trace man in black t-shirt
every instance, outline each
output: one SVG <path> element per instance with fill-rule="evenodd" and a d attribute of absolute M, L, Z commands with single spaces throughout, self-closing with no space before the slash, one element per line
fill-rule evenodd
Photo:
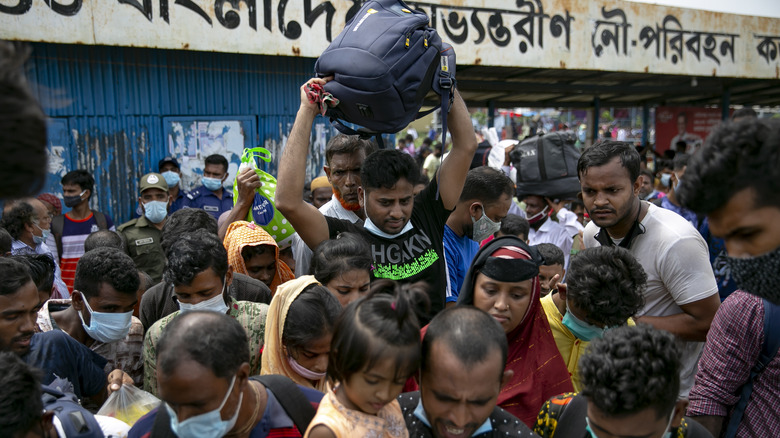
<path fill-rule="evenodd" d="M 276 207 L 294 227 L 308 247 L 314 249 L 323 241 L 343 231 L 352 231 L 360 234 L 371 244 L 374 263 L 373 278 L 386 278 L 404 282 L 424 281 L 428 284 L 432 315 L 443 309 L 446 290 L 446 265 L 442 243 L 445 221 L 458 201 L 468 169 L 477 146 L 468 111 L 458 92 L 454 92 L 454 102 L 448 119 L 454 146 L 429 186 L 414 197 L 414 187 L 420 177 L 420 170 L 412 157 L 399 151 L 389 150 L 378 151 L 366 158 L 361 169 L 362 186 L 358 190 L 359 199 L 366 212 L 366 221 L 357 223 L 325 217 L 316 208 L 304 202 L 302 195 L 308 146 L 312 123 L 319 110 L 316 104 L 309 101 L 305 89 L 311 83 L 323 85 L 329 80 L 316 78 L 301 86 L 301 106 L 280 163 L 276 196 Z"/>

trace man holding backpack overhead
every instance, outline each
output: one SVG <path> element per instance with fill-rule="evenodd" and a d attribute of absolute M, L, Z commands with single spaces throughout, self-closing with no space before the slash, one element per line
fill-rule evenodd
<path fill-rule="evenodd" d="M 691 391 L 688 413 L 717 436 L 736 437 L 763 437 L 776 436 L 780 427 L 780 384 L 780 356 L 778 352 L 780 341 L 780 175 L 780 122 L 747 118 L 743 121 L 723 125 L 711 133 L 704 146 L 692 156 L 675 192 L 680 203 L 698 214 L 706 214 L 712 235 L 725 239 L 727 265 L 739 288 L 724 301 L 714 318 L 699 362 L 695 385 Z"/>
<path fill-rule="evenodd" d="M 387 278 L 403 282 L 425 281 L 429 286 L 432 316 L 443 309 L 448 286 L 443 246 L 444 226 L 449 214 L 457 203 L 477 145 L 467 107 L 456 90 L 448 118 L 453 140 L 452 150 L 427 188 L 414 197 L 413 189 L 421 173 L 414 158 L 402 152 L 391 150 L 380 150 L 368 156 L 361 169 L 362 186 L 358 192 L 361 205 L 365 208 L 366 221 L 356 223 L 323 216 L 316 208 L 304 202 L 302 195 L 309 139 L 313 121 L 319 110 L 317 104 L 310 101 L 306 92 L 310 84 L 325 85 L 330 79 L 313 78 L 301 87 L 301 106 L 280 163 L 275 205 L 290 222 L 307 245 L 312 248 L 344 231 L 357 232 L 371 244 L 374 263 L 373 278 Z"/>

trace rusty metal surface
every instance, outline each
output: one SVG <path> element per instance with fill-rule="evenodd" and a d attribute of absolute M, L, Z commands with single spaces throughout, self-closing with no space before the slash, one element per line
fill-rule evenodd
<path fill-rule="evenodd" d="M 460 65 L 508 66 L 706 76 L 780 79 L 780 19 L 721 13 L 615 0 L 596 1 L 566 0 L 430 0 L 408 2 L 414 7 L 425 12 L 444 39 L 454 45 Z M 91 0 L 73 0 L 67 8 L 56 2 L 34 2 L 30 0 L 0 0 L 0 38 L 63 43 L 165 48 L 187 50 L 278 55 L 293 57 L 317 57 L 356 11 L 360 2 L 347 0 L 311 1 L 270 0 L 214 1 L 209 0 L 126 2 Z"/>

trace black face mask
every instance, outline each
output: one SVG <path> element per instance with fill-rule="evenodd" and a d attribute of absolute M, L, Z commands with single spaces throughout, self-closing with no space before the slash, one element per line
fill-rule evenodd
<path fill-rule="evenodd" d="M 760 256 L 744 258 L 725 257 L 732 276 L 740 289 L 757 296 L 768 300 L 774 304 L 780 305 L 780 246 L 774 250 Z"/>
<path fill-rule="evenodd" d="M 63 202 L 67 208 L 72 208 L 74 207 L 82 202 L 81 198 L 87 190 L 83 190 L 79 195 L 69 196 L 64 196 L 63 198 Z"/>
<path fill-rule="evenodd" d="M 630 249 L 630 246 L 633 240 L 638 236 L 645 233 L 646 230 L 639 220 L 641 213 L 641 202 L 640 200 L 637 216 L 627 234 L 618 246 L 626 249 Z M 600 228 L 599 233 L 594 236 L 601 246 L 613 246 L 615 245 L 605 228 Z"/>

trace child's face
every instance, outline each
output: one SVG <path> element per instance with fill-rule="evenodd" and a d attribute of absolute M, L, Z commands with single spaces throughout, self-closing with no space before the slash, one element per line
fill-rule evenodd
<path fill-rule="evenodd" d="M 376 365 L 369 370 L 363 370 L 352 375 L 345 382 L 341 382 L 336 395 L 339 401 L 347 408 L 360 411 L 373 416 L 386 405 L 394 400 L 401 392 L 406 381 L 405 377 L 397 379 L 394 356 L 398 352 L 398 348 L 391 348 L 384 357 L 377 361 Z"/>
<path fill-rule="evenodd" d="M 556 284 L 562 281 L 564 275 L 564 271 L 562 265 L 558 264 L 552 265 L 543 265 L 539 267 L 539 279 L 541 287 L 541 295 L 544 296 L 550 293 L 551 289 L 555 288 Z M 556 274 L 559 275 L 554 284 L 552 281 Z"/>

